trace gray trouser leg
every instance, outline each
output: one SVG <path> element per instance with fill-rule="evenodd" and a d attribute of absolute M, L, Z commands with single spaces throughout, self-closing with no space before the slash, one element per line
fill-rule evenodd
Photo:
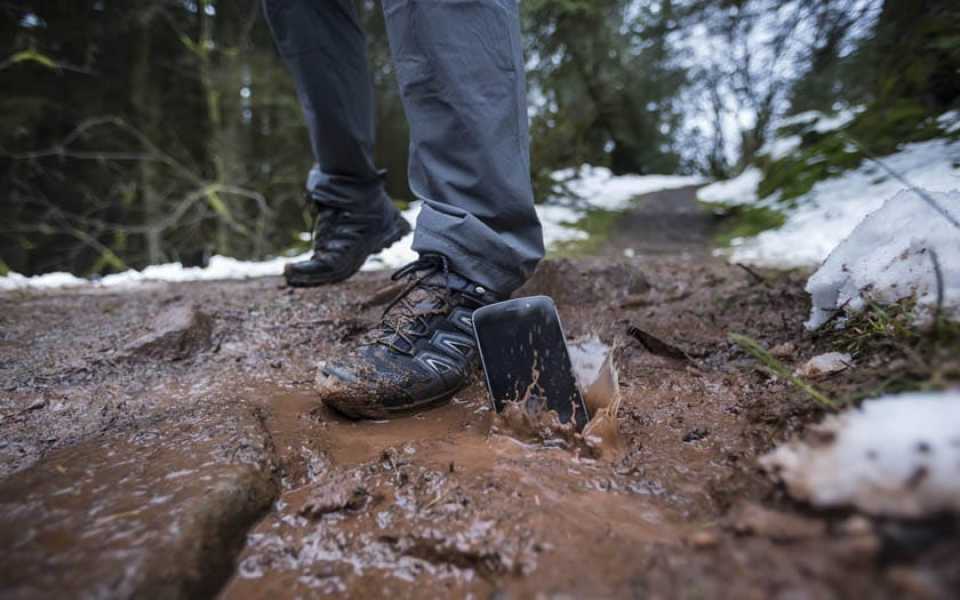
<path fill-rule="evenodd" d="M 517 0 L 383 0 L 389 39 L 411 133 L 409 174 L 411 189 L 423 202 L 413 246 L 419 253 L 436 252 L 445 255 L 460 274 L 503 294 L 511 292 L 525 281 L 544 253 L 541 229 L 534 207 L 529 172 L 529 151 L 524 68 Z"/>
<path fill-rule="evenodd" d="M 379 207 L 384 197 L 382 179 L 372 159 L 375 134 L 373 89 L 368 70 L 365 36 L 358 22 L 353 0 L 263 0 L 265 14 L 279 51 L 293 75 L 309 132 L 316 163 L 309 176 L 307 186 L 330 200 L 354 203 L 369 203 L 371 208 Z"/>

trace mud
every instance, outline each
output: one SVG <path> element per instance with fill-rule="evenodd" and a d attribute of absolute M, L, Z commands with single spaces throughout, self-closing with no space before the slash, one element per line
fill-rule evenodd
<path fill-rule="evenodd" d="M 642 205 L 602 256 L 546 264 L 525 290 L 530 293 L 558 292 L 558 309 L 570 338 L 593 337 L 614 348 L 607 377 L 585 393 L 596 415 L 583 439 L 616 440 L 616 445 L 585 448 L 497 429 L 482 384 L 472 384 L 446 406 L 396 421 L 351 421 L 318 405 L 315 388 L 316 364 L 348 349 L 381 310 L 369 298 L 389 296 L 387 274 L 363 274 L 346 284 L 311 290 L 286 290 L 277 279 L 153 286 L 120 293 L 94 290 L 0 295 L 0 537 L 6 565 L 0 572 L 0 597 L 189 597 L 217 595 L 224 598 L 351 597 L 598 598 L 951 597 L 960 586 L 960 529 L 953 515 L 920 522 L 883 521 L 843 509 L 825 513 L 792 503 L 759 469 L 755 458 L 822 416 L 817 407 L 727 341 L 730 331 L 749 335 L 768 347 L 790 348 L 781 358 L 792 368 L 835 348 L 801 330 L 808 309 L 801 273 L 762 272 L 766 284 L 708 254 L 710 218 L 692 212 L 690 190 L 679 190 Z M 195 340 L 157 358 L 118 359 L 171 306 L 193 306 L 210 320 L 181 319 L 171 340 Z M 874 385 L 890 371 L 859 366 L 884 362 L 879 354 L 817 383 L 827 394 Z M 644 211 L 664 212 L 663 202 L 681 203 L 691 235 L 682 239 L 645 227 Z M 627 331 L 634 327 L 682 353 L 654 352 Z"/>

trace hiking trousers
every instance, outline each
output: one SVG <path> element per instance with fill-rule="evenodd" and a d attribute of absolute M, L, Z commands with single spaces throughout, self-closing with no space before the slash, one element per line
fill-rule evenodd
<path fill-rule="evenodd" d="M 412 246 L 417 253 L 442 253 L 458 273 L 504 296 L 523 284 L 543 255 L 542 231 L 534 207 L 531 183 L 524 66 L 517 0 L 381 0 L 393 62 L 410 131 L 409 184 L 422 205 Z M 280 53 L 294 77 L 316 161 L 306 184 L 322 196 L 375 210 L 384 203 L 383 177 L 372 160 L 375 135 L 373 88 L 367 60 L 366 41 L 353 0 L 264 0 L 265 13 Z"/>

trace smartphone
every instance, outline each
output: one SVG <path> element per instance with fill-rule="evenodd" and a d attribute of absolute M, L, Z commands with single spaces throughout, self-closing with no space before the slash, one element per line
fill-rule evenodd
<path fill-rule="evenodd" d="M 581 430 L 590 419 L 574 375 L 560 320 L 553 300 L 545 295 L 513 299 L 485 306 L 476 310 L 473 315 L 474 328 L 488 388 L 497 412 L 501 412 L 507 402 L 534 399 L 543 401 L 548 408 L 556 411 L 562 423 L 574 422 L 577 429 Z"/>

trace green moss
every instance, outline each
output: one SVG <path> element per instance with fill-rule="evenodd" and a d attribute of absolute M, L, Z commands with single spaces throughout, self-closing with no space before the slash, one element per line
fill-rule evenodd
<path fill-rule="evenodd" d="M 779 211 L 766 207 L 749 205 L 729 206 L 700 202 L 703 207 L 722 217 L 717 230 L 714 234 L 714 242 L 720 246 L 729 246 L 735 238 L 754 236 L 764 231 L 782 226 L 785 221 L 784 215 Z"/>
<path fill-rule="evenodd" d="M 845 327 L 830 334 L 835 347 L 839 350 L 853 354 L 858 354 L 869 351 L 875 351 L 877 347 L 892 343 L 913 345 L 920 340 L 921 334 L 913 325 L 916 318 L 916 302 L 912 298 L 887 306 L 871 303 L 865 310 L 850 317 Z"/>
<path fill-rule="evenodd" d="M 864 363 L 860 368 L 865 370 L 876 369 L 887 373 L 883 381 L 876 386 L 857 391 L 848 399 L 853 402 L 885 394 L 919 390 L 924 391 L 945 389 L 955 386 L 960 379 L 960 323 L 943 319 L 938 323 L 921 327 L 917 326 L 916 303 L 914 299 L 906 299 L 891 305 L 869 304 L 864 310 L 850 317 L 842 330 L 827 330 L 824 334 L 836 349 L 850 353 L 857 357 L 871 357 L 874 364 Z"/>
<path fill-rule="evenodd" d="M 779 200 L 785 201 L 808 193 L 816 182 L 857 167 L 863 161 L 863 155 L 848 142 L 837 135 L 820 136 L 816 141 L 805 142 L 799 149 L 784 158 L 761 165 L 764 176 L 758 187 L 758 197 L 767 197 L 776 192 L 780 193 Z"/>
<path fill-rule="evenodd" d="M 905 100 L 888 106 L 880 107 L 871 107 L 858 116 L 850 125 L 842 130 L 861 144 L 873 155 L 880 156 L 894 152 L 904 143 L 924 141 L 943 135 L 935 117 L 925 105 Z"/>
<path fill-rule="evenodd" d="M 588 209 L 582 218 L 570 226 L 588 233 L 589 237 L 583 240 L 572 240 L 556 244 L 550 252 L 551 256 L 564 257 L 585 256 L 597 253 L 610 236 L 613 226 L 622 215 L 624 211 L 612 211 L 600 209 Z"/>

